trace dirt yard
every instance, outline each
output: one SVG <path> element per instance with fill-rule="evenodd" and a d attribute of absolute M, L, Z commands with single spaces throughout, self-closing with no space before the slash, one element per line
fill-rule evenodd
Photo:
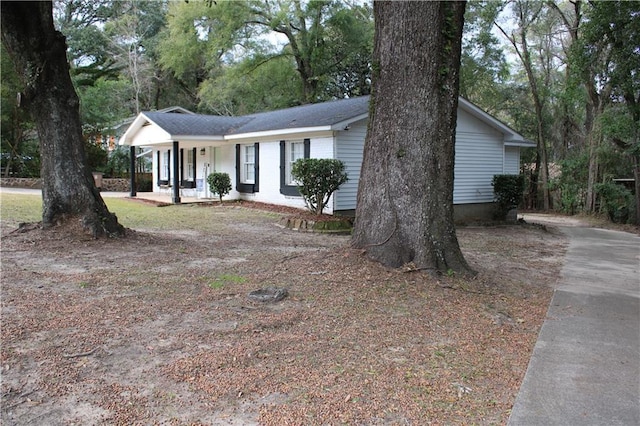
<path fill-rule="evenodd" d="M 2 225 L 2 339 L 1 356 L 2 425 L 306 425 L 505 424 L 522 379 L 562 263 L 566 241 L 555 228 L 529 225 L 461 228 L 458 234 L 466 257 L 479 273 L 472 281 L 446 275 L 437 280 L 410 270 L 389 270 L 367 260 L 363 253 L 349 248 L 349 236 L 309 234 L 279 228 L 277 214 L 235 206 L 208 206 L 216 220 L 215 232 L 200 233 L 197 229 L 138 229 L 119 240 L 93 240 L 72 229 L 20 232 Z M 288 289 L 288 297 L 274 304 L 249 300 L 248 292 L 272 286 Z"/>

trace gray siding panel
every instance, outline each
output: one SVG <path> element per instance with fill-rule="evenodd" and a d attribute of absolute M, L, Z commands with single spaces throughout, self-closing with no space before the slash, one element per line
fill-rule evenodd
<path fill-rule="evenodd" d="M 505 151 L 504 172 L 506 174 L 520 174 L 520 147 L 505 147 Z"/>
<path fill-rule="evenodd" d="M 470 120 L 459 125 L 456 137 L 455 176 L 454 187 L 454 204 L 486 203 L 493 201 L 494 195 L 491 183 L 494 175 L 504 173 L 518 173 L 519 164 L 519 149 L 516 153 L 511 147 L 505 149 L 501 134 L 490 129 L 482 127 L 481 123 Z M 340 131 L 336 136 L 336 158 L 342 160 L 345 164 L 349 179 L 334 195 L 334 210 L 351 210 L 356 208 L 357 192 L 366 132 L 366 119 L 351 126 L 350 131 Z M 514 167 L 514 159 L 518 166 Z M 460 131 L 468 128 L 470 131 Z M 476 132 L 472 131 L 475 127 Z"/>
<path fill-rule="evenodd" d="M 341 186 L 339 190 L 334 194 L 334 210 L 351 210 L 356 208 L 357 193 L 362 161 L 362 157 L 367 128 L 367 120 L 362 120 L 351 125 L 349 131 L 339 131 L 336 137 L 336 158 L 344 162 L 348 176 L 349 181 Z"/>
<path fill-rule="evenodd" d="M 454 204 L 493 202 L 493 188 L 491 184 L 494 175 L 503 172 L 503 145 L 502 140 L 491 134 L 474 134 L 458 132 L 456 139 L 455 176 L 454 187 Z"/>

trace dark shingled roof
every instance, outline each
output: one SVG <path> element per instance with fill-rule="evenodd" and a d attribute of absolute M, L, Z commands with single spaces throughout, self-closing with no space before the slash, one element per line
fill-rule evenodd
<path fill-rule="evenodd" d="M 274 130 L 324 126 L 330 126 L 358 116 L 368 112 L 369 96 L 306 105 L 275 111 L 254 114 L 238 117 L 181 114 L 152 112 L 144 112 L 145 116 L 171 135 L 218 136 L 258 132 Z"/>
<path fill-rule="evenodd" d="M 183 114 L 154 112 L 143 112 L 147 118 L 172 135 L 212 136 L 221 136 L 229 133 L 247 121 L 247 118 L 237 117 Z"/>
<path fill-rule="evenodd" d="M 369 98 L 368 96 L 353 98 L 306 105 L 275 111 L 254 114 L 245 116 L 252 119 L 232 133 L 245 133 L 284 129 L 312 127 L 333 125 L 358 116 L 368 112 Z"/>

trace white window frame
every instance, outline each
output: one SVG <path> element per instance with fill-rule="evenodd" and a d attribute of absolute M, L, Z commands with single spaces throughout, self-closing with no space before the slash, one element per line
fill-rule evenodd
<path fill-rule="evenodd" d="M 161 175 L 160 180 L 167 181 L 168 181 L 169 177 L 170 157 L 170 152 L 166 150 L 163 150 L 162 153 L 161 160 L 162 162 L 160 170 L 161 170 Z"/>
<path fill-rule="evenodd" d="M 304 159 L 304 141 L 300 140 L 295 140 L 293 141 L 287 141 L 286 146 L 286 153 L 285 151 L 286 159 L 286 184 L 292 186 L 296 186 L 298 182 L 292 178 L 291 172 L 293 164 L 299 159 Z"/>
<path fill-rule="evenodd" d="M 255 144 L 249 145 L 241 145 L 241 159 L 240 163 L 241 167 L 241 183 L 248 184 L 255 184 Z"/>
<path fill-rule="evenodd" d="M 195 177 L 194 162 L 194 150 L 192 149 L 188 149 L 187 152 L 187 167 L 186 165 L 187 173 L 186 180 L 189 181 L 194 181 Z"/>

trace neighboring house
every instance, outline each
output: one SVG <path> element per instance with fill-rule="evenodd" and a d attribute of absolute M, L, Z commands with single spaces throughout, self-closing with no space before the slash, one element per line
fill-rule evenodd
<path fill-rule="evenodd" d="M 226 198 L 248 200 L 304 208 L 304 203 L 290 174 L 292 163 L 301 158 L 337 158 L 345 163 L 349 181 L 334 193 L 327 208 L 326 213 L 351 213 L 355 210 L 359 177 L 368 119 L 369 96 L 300 106 L 276 111 L 233 117 L 155 112 L 143 112 L 138 115 L 120 139 L 119 144 L 133 147 L 145 147 L 152 150 L 154 191 L 171 194 L 174 203 L 181 203 L 181 196 L 207 198 L 212 197 L 205 178 L 214 171 L 228 173 L 232 178 L 234 188 Z M 454 193 L 455 212 L 458 219 L 487 217 L 493 202 L 492 177 L 496 174 L 519 174 L 520 148 L 536 146 L 515 131 L 469 102 L 460 97 L 457 124 Z"/>

